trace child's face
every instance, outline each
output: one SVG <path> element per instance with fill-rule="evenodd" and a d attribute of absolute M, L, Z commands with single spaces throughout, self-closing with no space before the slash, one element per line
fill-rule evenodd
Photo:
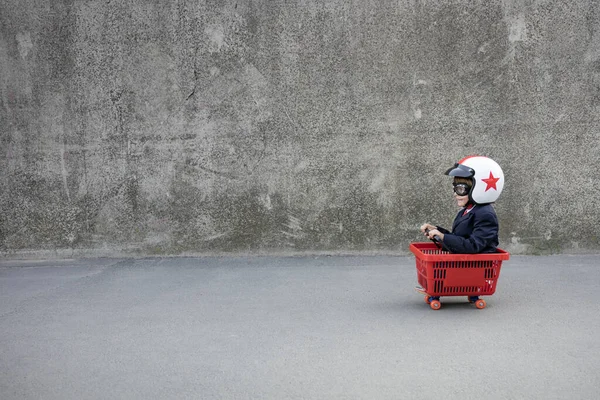
<path fill-rule="evenodd" d="M 456 194 L 454 194 L 454 196 L 457 202 L 457 205 L 460 207 L 465 207 L 467 204 L 469 199 L 468 195 L 462 196 L 460 196 Z"/>

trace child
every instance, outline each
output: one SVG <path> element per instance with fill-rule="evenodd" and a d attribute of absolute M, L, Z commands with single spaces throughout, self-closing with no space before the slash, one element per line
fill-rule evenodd
<path fill-rule="evenodd" d="M 437 240 L 442 246 L 443 250 L 454 253 L 490 253 L 495 252 L 498 245 L 498 219 L 491 203 L 497 200 L 503 188 L 504 182 L 504 176 L 502 170 L 498 164 L 490 158 L 481 156 L 471 156 L 463 159 L 446 171 L 446 175 L 453 176 L 454 195 L 460 210 L 455 219 L 451 231 L 428 223 L 422 225 L 420 229 L 428 238 Z"/>

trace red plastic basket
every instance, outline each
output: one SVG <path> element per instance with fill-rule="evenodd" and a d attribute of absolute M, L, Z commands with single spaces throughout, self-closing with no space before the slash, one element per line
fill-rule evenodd
<path fill-rule="evenodd" d="M 477 296 L 494 294 L 499 276 L 502 262 L 509 259 L 510 253 L 498 248 L 496 253 L 462 254 L 455 254 L 440 250 L 434 242 L 418 243 L 410 243 L 409 249 L 415 254 L 418 282 L 428 295 L 433 297 L 446 296 Z"/>

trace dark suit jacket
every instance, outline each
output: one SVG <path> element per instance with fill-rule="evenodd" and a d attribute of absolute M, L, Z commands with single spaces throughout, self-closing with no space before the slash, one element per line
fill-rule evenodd
<path fill-rule="evenodd" d="M 499 227 L 497 217 L 494 208 L 489 204 L 484 205 L 475 205 L 469 212 L 464 215 L 464 209 L 461 209 L 454 220 L 451 232 L 441 227 L 437 227 L 440 232 L 444 233 L 443 249 L 455 253 L 490 253 L 495 252 L 498 245 L 498 231 Z"/>

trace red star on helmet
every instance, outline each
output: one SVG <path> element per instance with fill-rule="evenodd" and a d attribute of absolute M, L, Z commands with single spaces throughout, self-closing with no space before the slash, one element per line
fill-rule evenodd
<path fill-rule="evenodd" d="M 486 179 L 482 179 L 482 181 L 486 183 L 487 186 L 485 190 L 486 192 L 490 189 L 492 189 L 497 190 L 496 183 L 501 179 L 499 178 L 495 178 L 490 170 L 489 178 Z"/>

